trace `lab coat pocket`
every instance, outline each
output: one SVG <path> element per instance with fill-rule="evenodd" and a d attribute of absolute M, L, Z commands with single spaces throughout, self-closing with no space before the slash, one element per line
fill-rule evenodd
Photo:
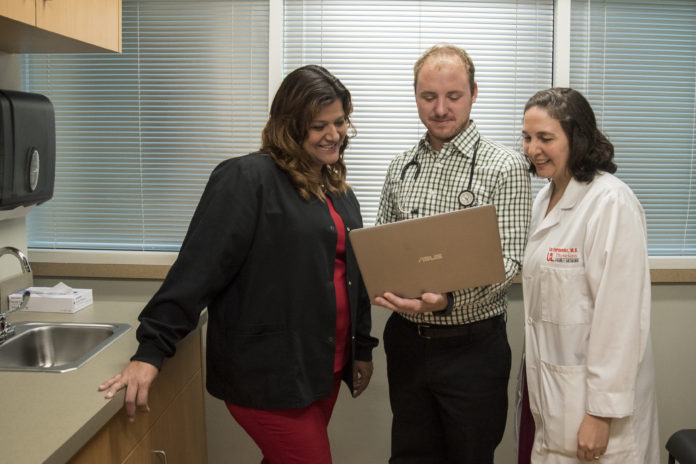
<path fill-rule="evenodd" d="M 543 321 L 559 325 L 590 324 L 592 316 L 592 300 L 582 267 L 540 266 L 541 316 Z"/>
<path fill-rule="evenodd" d="M 543 419 L 543 442 L 545 449 L 571 457 L 576 456 L 577 448 L 577 434 L 585 412 L 585 396 L 586 392 L 585 379 L 586 366 L 582 365 L 574 366 L 559 366 L 541 361 L 541 392 L 542 396 L 540 406 Z"/>

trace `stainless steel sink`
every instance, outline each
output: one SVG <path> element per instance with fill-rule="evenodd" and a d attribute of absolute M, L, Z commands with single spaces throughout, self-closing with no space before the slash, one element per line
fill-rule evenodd
<path fill-rule="evenodd" d="M 131 328 L 129 324 L 115 323 L 56 323 L 20 322 L 13 325 L 16 333 L 0 345 L 0 371 L 22 371 L 65 372 L 77 369 Z"/>

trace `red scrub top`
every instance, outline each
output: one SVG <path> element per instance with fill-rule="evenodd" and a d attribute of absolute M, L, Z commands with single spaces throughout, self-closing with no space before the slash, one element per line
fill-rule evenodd
<path fill-rule="evenodd" d="M 335 289 L 337 314 L 336 317 L 336 346 L 334 368 L 334 372 L 338 372 L 342 370 L 347 361 L 348 355 L 348 346 L 350 322 L 349 313 L 349 303 L 346 282 L 346 232 L 344 224 L 340 216 L 335 210 L 332 202 L 330 198 L 326 197 L 327 202 L 337 233 L 337 239 L 334 272 L 333 280 Z"/>

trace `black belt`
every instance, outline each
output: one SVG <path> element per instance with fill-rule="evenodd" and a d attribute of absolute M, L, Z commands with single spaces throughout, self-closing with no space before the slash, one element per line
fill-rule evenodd
<path fill-rule="evenodd" d="M 504 320 L 503 314 L 487 319 L 483 320 L 461 325 L 451 325 L 435 324 L 415 323 L 405 319 L 403 320 L 414 326 L 418 334 L 422 337 L 427 339 L 477 335 L 482 333 L 489 332 Z"/>

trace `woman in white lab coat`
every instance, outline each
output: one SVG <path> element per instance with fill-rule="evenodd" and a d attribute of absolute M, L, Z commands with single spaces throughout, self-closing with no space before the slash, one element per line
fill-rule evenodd
<path fill-rule="evenodd" d="M 659 445 L 650 331 L 650 284 L 644 211 L 630 188 L 614 176 L 613 146 L 597 127 L 594 114 L 587 100 L 578 92 L 568 88 L 554 88 L 536 93 L 526 104 L 523 123 L 523 145 L 533 173 L 550 181 L 539 193 L 534 203 L 523 269 L 523 283 L 525 314 L 525 370 L 521 373 L 520 400 L 522 419 L 530 410 L 532 419 L 521 423 L 519 462 L 546 463 L 573 463 L 590 461 L 627 464 L 658 464 Z M 524 446 L 524 435 L 534 438 Z"/>

